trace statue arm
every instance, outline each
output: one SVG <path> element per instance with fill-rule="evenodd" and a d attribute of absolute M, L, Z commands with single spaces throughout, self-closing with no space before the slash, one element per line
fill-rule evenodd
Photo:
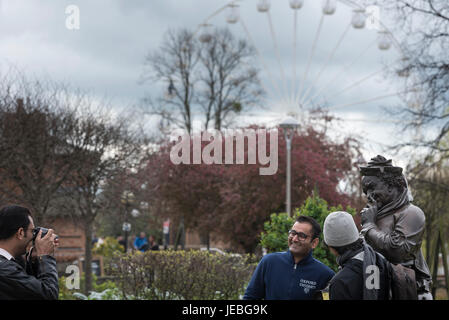
<path fill-rule="evenodd" d="M 399 215 L 392 230 L 387 232 L 380 230 L 375 224 L 369 224 L 364 228 L 365 238 L 368 243 L 376 250 L 381 252 L 389 260 L 393 262 L 401 262 L 413 259 L 415 258 L 415 254 L 421 244 L 422 234 L 424 229 L 425 221 L 423 213 L 416 210 L 407 212 L 407 210 Z"/>

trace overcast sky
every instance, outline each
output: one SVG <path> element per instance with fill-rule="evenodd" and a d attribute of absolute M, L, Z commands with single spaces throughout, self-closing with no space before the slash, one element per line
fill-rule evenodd
<path fill-rule="evenodd" d="M 223 0 L 10 0 L 1 0 L 0 33 L 0 71 L 12 64 L 35 76 L 45 75 L 56 81 L 63 81 L 81 89 L 87 90 L 100 97 L 107 96 L 115 107 L 130 107 L 137 104 L 146 93 L 157 95 L 164 89 L 165 83 L 140 85 L 138 81 L 142 72 L 145 55 L 157 49 L 167 29 L 186 27 L 194 30 L 215 11 L 230 2 Z M 349 30 L 334 57 L 317 81 L 313 81 L 339 40 L 351 20 L 352 8 L 339 1 L 335 15 L 325 16 L 303 90 L 307 90 L 311 82 L 317 89 L 332 80 L 339 71 L 341 75 L 321 94 L 329 106 L 349 104 L 393 93 L 402 89 L 397 81 L 386 80 L 382 73 L 337 97 L 335 93 L 370 74 L 381 69 L 384 64 L 400 58 L 399 52 L 393 47 L 388 51 L 380 51 L 375 43 L 352 67 L 341 72 L 343 66 L 349 65 L 366 48 L 377 39 L 377 30 Z M 270 13 L 287 85 L 291 88 L 295 67 L 297 75 L 297 90 L 306 70 L 321 16 L 321 0 L 306 0 L 303 8 L 298 11 L 297 48 L 296 67 L 293 63 L 293 10 L 289 9 L 288 0 L 272 1 Z M 395 97 L 368 103 L 329 109 L 346 121 L 332 129 L 334 133 L 366 133 L 364 144 L 367 158 L 383 152 L 382 145 L 397 142 L 399 138 L 391 122 L 382 123 L 383 115 L 380 105 L 395 105 L 399 100 Z M 261 58 L 265 62 L 275 81 L 282 88 L 282 78 L 271 36 L 267 15 L 256 11 L 257 0 L 244 0 L 240 7 L 240 17 L 247 27 Z M 287 112 L 298 112 L 297 106 L 283 103 L 281 97 L 275 93 L 266 69 L 259 65 L 264 86 L 269 90 L 266 103 L 269 109 L 265 111 L 254 110 L 251 118 L 245 118 L 240 120 L 272 124 L 285 116 Z M 80 9 L 80 30 L 70 30 L 66 28 L 66 7 L 74 4 Z M 216 26 L 225 26 L 228 11 L 225 10 L 208 21 Z M 229 25 L 232 32 L 239 37 L 249 39 L 241 24 Z M 286 97 L 293 93 L 289 88 Z"/>

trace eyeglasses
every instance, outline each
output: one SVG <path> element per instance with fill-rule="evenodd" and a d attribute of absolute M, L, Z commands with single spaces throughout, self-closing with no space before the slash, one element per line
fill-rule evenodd
<path fill-rule="evenodd" d="M 297 237 L 301 240 L 306 240 L 309 236 L 306 234 L 302 232 L 297 232 L 293 229 L 288 232 L 289 236 L 292 236 L 290 237 L 294 238 L 294 236 L 299 236 Z"/>

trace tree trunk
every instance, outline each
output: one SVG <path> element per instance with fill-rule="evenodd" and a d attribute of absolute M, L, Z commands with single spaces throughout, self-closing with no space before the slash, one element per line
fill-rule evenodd
<path fill-rule="evenodd" d="M 426 261 L 429 262 L 430 262 L 431 256 L 431 237 L 430 224 L 431 223 L 427 222 L 426 240 Z"/>
<path fill-rule="evenodd" d="M 444 238 L 442 235 L 441 231 L 440 229 L 440 234 L 441 248 L 443 263 L 444 272 L 446 288 L 447 295 L 449 298 L 449 275 L 448 270 L 447 255 Z"/>
<path fill-rule="evenodd" d="M 182 217 L 181 224 L 181 249 L 184 250 L 185 250 L 186 234 L 185 230 L 184 217 Z"/>
<path fill-rule="evenodd" d="M 178 250 L 178 247 L 180 243 L 181 245 L 181 249 L 184 249 L 185 243 L 185 238 L 184 227 L 183 218 L 181 218 L 181 222 L 180 220 L 174 244 L 174 250 Z"/>
<path fill-rule="evenodd" d="M 439 249 L 440 243 L 440 235 L 438 232 L 438 237 L 437 237 L 435 249 L 434 253 L 434 257 L 433 272 L 432 279 L 433 283 L 432 288 L 432 296 L 435 297 L 437 286 L 438 285 L 437 280 L 439 256 L 440 247 Z"/>
<path fill-rule="evenodd" d="M 87 296 L 91 290 L 92 292 L 92 264 L 91 266 L 92 260 L 92 220 L 91 222 L 88 218 L 85 224 L 85 257 L 84 261 L 85 269 L 84 267 L 85 281 L 85 293 Z"/>

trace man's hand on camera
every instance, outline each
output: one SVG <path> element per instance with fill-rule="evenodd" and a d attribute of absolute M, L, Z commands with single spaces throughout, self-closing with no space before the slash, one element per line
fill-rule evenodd
<path fill-rule="evenodd" d="M 35 249 L 37 256 L 48 255 L 52 255 L 54 254 L 54 250 L 56 246 L 55 243 L 55 237 L 54 230 L 53 229 L 49 229 L 46 235 L 42 238 L 41 239 L 42 234 L 42 230 L 40 230 L 35 240 Z"/>

